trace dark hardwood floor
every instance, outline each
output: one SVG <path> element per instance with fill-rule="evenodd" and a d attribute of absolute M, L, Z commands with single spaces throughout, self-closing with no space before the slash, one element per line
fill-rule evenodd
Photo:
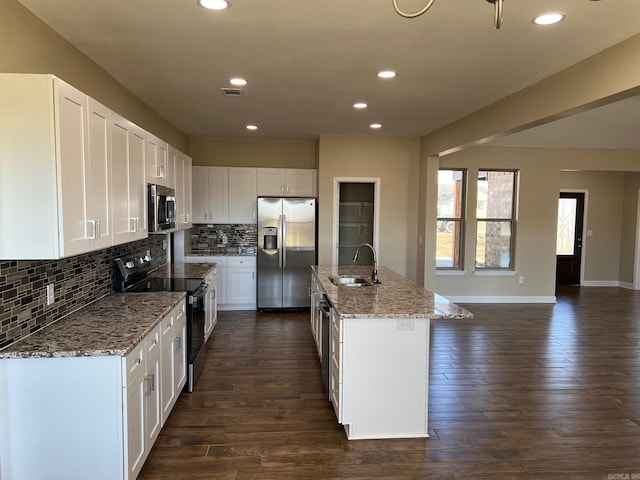
<path fill-rule="evenodd" d="M 347 441 L 323 390 L 315 347 L 310 331 L 307 313 L 222 312 L 207 350 L 207 365 L 194 393 L 182 395 L 156 443 L 139 478 L 144 479 L 471 479 L 603 479 L 640 480 L 640 293 L 614 288 L 573 287 L 559 290 L 557 305 L 466 305 L 476 315 L 473 320 L 432 322 L 429 410 L 431 438 L 417 439 Z"/>

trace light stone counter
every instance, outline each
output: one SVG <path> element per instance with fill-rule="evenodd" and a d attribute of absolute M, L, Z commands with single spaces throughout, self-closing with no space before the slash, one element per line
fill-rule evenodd
<path fill-rule="evenodd" d="M 185 297 L 185 292 L 158 292 L 156 293 L 117 293 L 102 298 L 64 317 L 39 331 L 0 351 L 0 359 L 13 358 L 65 357 L 100 356 L 125 356 L 166 316 L 177 303 Z"/>
<path fill-rule="evenodd" d="M 330 266 L 320 265 L 311 267 L 337 314 L 343 318 L 411 318 L 454 319 L 471 318 L 473 314 L 451 302 L 445 298 L 422 287 L 385 267 L 378 267 L 380 284 L 372 286 L 349 287 L 345 286 L 336 286 L 330 282 L 329 276 L 344 275 L 358 275 L 371 278 L 372 266 Z"/>
<path fill-rule="evenodd" d="M 149 276 L 155 278 L 200 278 L 204 279 L 216 265 L 216 263 L 197 263 L 173 262 L 175 263 L 160 267 L 149 273 Z"/>

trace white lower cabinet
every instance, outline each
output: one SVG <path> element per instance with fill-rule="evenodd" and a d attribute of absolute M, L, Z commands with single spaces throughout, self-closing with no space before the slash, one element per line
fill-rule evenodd
<path fill-rule="evenodd" d="M 79 479 L 106 480 L 120 479 L 131 480 L 137 477 L 170 410 L 167 405 L 173 405 L 186 379 L 186 330 L 185 303 L 183 299 L 126 357 L 113 356 L 62 357 L 1 359 L 0 364 L 0 467 L 0 477 L 4 480 Z M 173 316 L 174 321 L 169 330 L 165 329 Z M 165 383 L 169 378 L 173 380 L 171 389 Z M 167 344 L 174 353 L 167 357 Z"/>
<path fill-rule="evenodd" d="M 217 272 L 215 267 L 205 278 L 205 282 L 207 283 L 208 287 L 205 299 L 205 342 L 208 340 L 217 322 L 217 300 L 216 296 L 217 286 Z"/>
<path fill-rule="evenodd" d="M 256 260 L 256 256 L 186 256 L 184 260 L 188 263 L 216 263 L 216 306 L 218 311 L 229 310 L 256 310 L 256 291 L 257 287 Z"/>

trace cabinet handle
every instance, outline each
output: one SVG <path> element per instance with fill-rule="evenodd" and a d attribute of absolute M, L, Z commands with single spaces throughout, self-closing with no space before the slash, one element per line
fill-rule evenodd
<path fill-rule="evenodd" d="M 281 185 L 281 193 L 284 193 L 285 192 L 285 188 L 284 185 Z"/>
<path fill-rule="evenodd" d="M 147 397 L 151 395 L 150 376 L 151 375 L 146 375 L 143 381 L 143 396 Z"/>
<path fill-rule="evenodd" d="M 289 185 L 287 185 L 286 188 L 286 192 L 289 193 L 290 192 Z"/>
<path fill-rule="evenodd" d="M 149 374 L 150 378 L 150 382 L 151 386 L 150 387 L 151 391 L 155 391 L 155 376 L 152 372 L 152 374 Z"/>
<path fill-rule="evenodd" d="M 96 239 L 96 221 L 94 220 L 90 220 L 87 222 L 91 227 L 91 233 L 88 235 L 87 236 L 88 239 Z"/>
<path fill-rule="evenodd" d="M 180 352 L 182 349 L 182 338 L 183 337 L 179 336 L 174 339 L 174 352 Z"/>
<path fill-rule="evenodd" d="M 96 237 L 100 237 L 101 235 L 101 222 L 100 220 L 96 220 L 96 221 L 97 230 Z"/>

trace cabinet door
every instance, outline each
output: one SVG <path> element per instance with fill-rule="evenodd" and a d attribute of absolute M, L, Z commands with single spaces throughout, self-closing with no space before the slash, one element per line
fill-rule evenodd
<path fill-rule="evenodd" d="M 162 374 L 160 384 L 163 424 L 166 420 L 170 413 L 176 398 L 175 382 L 175 354 L 174 343 L 175 337 L 171 336 L 163 337 L 161 361 Z"/>
<path fill-rule="evenodd" d="M 162 426 L 161 384 L 161 343 L 160 339 L 161 333 L 161 329 L 159 325 L 145 338 L 146 358 L 146 380 L 145 417 L 146 446 L 147 454 L 158 435 Z"/>
<path fill-rule="evenodd" d="M 187 376 L 187 371 L 186 354 L 187 348 L 186 346 L 187 338 L 185 317 L 183 313 L 183 320 L 176 336 L 173 341 L 174 357 L 174 378 L 175 384 L 174 389 L 178 397 L 186 382 Z"/>
<path fill-rule="evenodd" d="M 176 227 L 178 230 L 183 229 L 186 222 L 185 211 L 185 201 L 184 178 L 184 160 L 181 156 L 174 153 L 173 157 L 175 164 L 175 176 L 174 181 L 175 185 L 176 207 Z M 169 158 L 171 163 L 172 152 L 173 148 L 169 147 Z"/>
<path fill-rule="evenodd" d="M 177 156 L 177 152 L 175 148 L 167 145 L 167 149 L 166 172 L 166 187 L 177 189 L 176 168 Z"/>
<path fill-rule="evenodd" d="M 207 223 L 209 212 L 209 203 L 208 199 L 209 193 L 209 185 L 208 174 L 209 167 L 194 166 L 192 169 L 192 210 L 193 222 L 202 224 Z"/>
<path fill-rule="evenodd" d="M 225 167 L 208 167 L 208 187 L 209 215 L 205 223 L 228 223 L 230 220 L 229 215 L 230 201 L 229 194 L 230 190 L 229 175 L 230 168 Z"/>
<path fill-rule="evenodd" d="M 112 245 L 111 218 L 110 214 L 111 202 L 111 178 L 112 172 L 110 150 L 110 124 L 111 114 L 110 110 L 89 97 L 88 101 L 89 111 L 88 123 L 89 145 L 89 158 L 90 164 L 89 168 L 88 197 L 87 201 L 90 220 L 92 227 L 94 240 L 92 250 L 106 248 Z"/>
<path fill-rule="evenodd" d="M 176 155 L 176 187 L 177 209 L 177 228 L 182 229 L 191 228 L 192 224 L 191 214 L 192 208 L 191 189 L 192 175 L 191 158 L 178 151 Z"/>
<path fill-rule="evenodd" d="M 142 467 L 146 458 L 145 451 L 145 396 L 146 372 L 143 371 L 132 379 L 128 384 L 126 390 L 127 441 L 128 477 L 132 479 L 136 478 Z"/>
<path fill-rule="evenodd" d="M 224 305 L 228 303 L 227 296 L 227 268 L 217 267 L 216 270 L 217 274 L 216 285 L 216 298 L 217 306 Z"/>
<path fill-rule="evenodd" d="M 147 237 L 146 190 L 146 185 L 144 169 L 145 138 L 143 130 L 124 118 L 112 113 L 111 128 L 111 149 L 112 181 L 111 185 L 112 199 L 112 216 L 113 244 L 120 244 Z"/>
<path fill-rule="evenodd" d="M 227 268 L 228 277 L 228 294 L 227 303 L 230 304 L 250 304 L 256 302 L 256 290 L 255 269 L 247 268 Z"/>
<path fill-rule="evenodd" d="M 78 90 L 62 81 L 57 81 L 59 118 L 58 122 L 59 160 L 58 166 L 60 203 L 59 214 L 61 218 L 62 256 L 71 256 L 91 250 L 90 237 L 92 233 L 88 220 L 90 219 L 86 200 L 89 194 L 87 190 L 90 183 L 88 140 L 88 97 Z"/>
<path fill-rule="evenodd" d="M 146 134 L 147 146 L 145 168 L 147 184 L 149 183 L 167 186 L 167 144 L 160 139 L 149 133 Z"/>
<path fill-rule="evenodd" d="M 283 196 L 285 193 L 285 169 L 258 168 L 257 171 L 257 196 Z"/>
<path fill-rule="evenodd" d="M 291 169 L 286 171 L 286 196 L 291 196 L 310 197 L 315 196 L 315 170 L 311 169 Z"/>
<path fill-rule="evenodd" d="M 184 183 L 184 213 L 186 217 L 184 228 L 191 228 L 192 226 L 192 159 L 185 155 L 181 155 L 183 159 L 183 165 L 184 173 L 183 171 Z"/>
<path fill-rule="evenodd" d="M 229 223 L 256 223 L 257 182 L 257 172 L 255 168 L 229 168 L 229 185 L 228 189 L 229 203 Z"/>

